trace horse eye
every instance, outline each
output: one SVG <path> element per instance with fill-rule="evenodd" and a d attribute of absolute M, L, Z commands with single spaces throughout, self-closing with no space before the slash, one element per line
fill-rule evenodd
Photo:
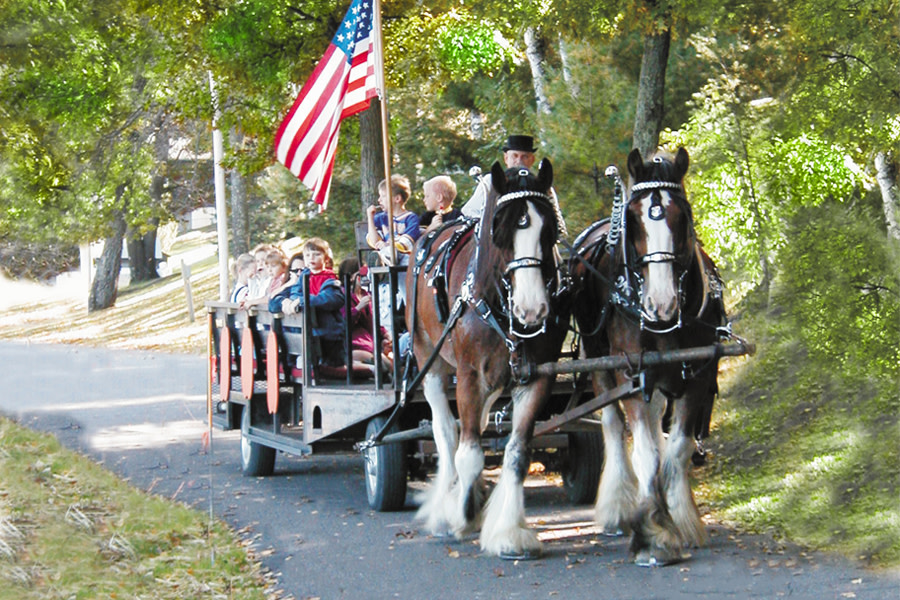
<path fill-rule="evenodd" d="M 520 229 L 527 229 L 530 225 L 530 218 L 528 214 L 524 213 L 520 218 L 516 226 Z"/>

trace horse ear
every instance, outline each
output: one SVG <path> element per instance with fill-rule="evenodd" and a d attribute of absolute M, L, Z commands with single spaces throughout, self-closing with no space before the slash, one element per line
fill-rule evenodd
<path fill-rule="evenodd" d="M 689 156 L 687 150 L 683 147 L 679 147 L 675 159 L 676 172 L 679 180 L 683 178 L 687 171 L 689 166 Z"/>
<path fill-rule="evenodd" d="M 504 195 L 507 190 L 507 184 L 506 175 L 499 161 L 495 161 L 491 168 L 491 180 L 494 188 L 500 195 Z"/>
<path fill-rule="evenodd" d="M 553 179 L 553 170 L 552 165 L 549 159 L 543 158 L 539 166 L 538 182 L 540 189 L 545 191 L 550 189 Z"/>
<path fill-rule="evenodd" d="M 632 178 L 637 180 L 642 172 L 643 170 L 643 160 L 639 149 L 635 148 L 629 154 L 627 158 L 627 165 L 628 171 Z"/>

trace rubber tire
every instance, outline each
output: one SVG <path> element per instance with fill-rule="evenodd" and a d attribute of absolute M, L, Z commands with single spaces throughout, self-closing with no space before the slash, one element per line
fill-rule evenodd
<path fill-rule="evenodd" d="M 247 435 L 250 425 L 251 407 L 249 403 L 242 409 L 241 426 L 241 469 L 244 476 L 252 477 L 269 476 L 274 472 L 276 449 L 248 440 Z"/>
<path fill-rule="evenodd" d="M 567 453 L 567 459 L 562 474 L 565 491 L 570 502 L 577 505 L 587 505 L 595 502 L 603 464 L 604 449 L 602 431 L 582 431 L 572 432 L 568 434 L 569 447 Z"/>
<path fill-rule="evenodd" d="M 406 501 L 408 467 L 405 443 L 393 443 L 370 447 L 364 453 L 364 472 L 367 498 L 370 508 L 380 512 L 396 511 L 402 509 Z M 387 421 L 386 416 L 378 415 L 369 421 L 366 428 L 366 439 L 370 438 L 382 428 Z M 388 433 L 397 431 L 396 423 Z"/>

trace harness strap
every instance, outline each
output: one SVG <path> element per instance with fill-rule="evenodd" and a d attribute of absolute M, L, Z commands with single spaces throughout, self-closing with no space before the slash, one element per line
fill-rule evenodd
<path fill-rule="evenodd" d="M 416 390 L 438 356 L 446 339 L 465 310 L 466 303 L 458 296 L 442 333 L 435 345 L 433 352 L 411 382 L 407 379 L 411 369 L 412 361 L 408 359 L 404 375 L 404 386 L 401 391 L 400 400 L 381 429 L 366 441 L 359 443 L 357 447 L 360 452 L 364 451 L 382 440 L 388 431 L 394 424 L 405 407 L 409 396 Z"/>
<path fill-rule="evenodd" d="M 494 331 L 499 335 L 511 352 L 515 350 L 515 343 L 509 337 L 498 322 L 486 300 L 480 297 L 477 301 L 472 302 L 472 305 L 479 317 Z"/>

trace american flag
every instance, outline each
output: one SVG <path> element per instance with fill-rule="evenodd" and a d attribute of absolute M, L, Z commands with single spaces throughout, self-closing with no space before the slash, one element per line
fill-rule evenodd
<path fill-rule="evenodd" d="M 324 55 L 305 84 L 279 128 L 275 138 L 276 157 L 313 192 L 313 199 L 324 209 L 327 205 L 341 120 L 368 108 L 371 98 L 377 95 L 375 68 L 374 35 L 372 30 L 373 14 L 373 0 L 353 0 L 339 28 Z"/>

